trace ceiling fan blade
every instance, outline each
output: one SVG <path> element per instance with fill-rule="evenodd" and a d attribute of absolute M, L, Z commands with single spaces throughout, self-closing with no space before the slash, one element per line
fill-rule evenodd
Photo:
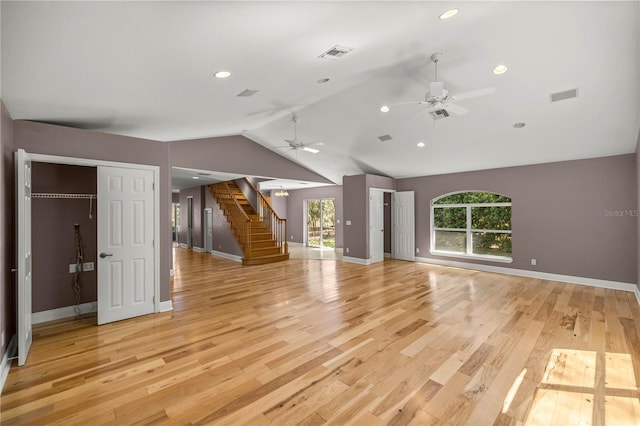
<path fill-rule="evenodd" d="M 418 109 L 415 113 L 408 117 L 408 119 L 410 119 L 414 118 L 419 115 L 426 110 L 432 107 L 430 106 L 432 105 L 427 105 L 423 107 Z"/>
<path fill-rule="evenodd" d="M 315 154 L 319 153 L 319 150 L 307 146 L 303 146 L 299 148 L 301 149 L 301 150 Z"/>
<path fill-rule="evenodd" d="M 495 87 L 490 86 L 490 87 L 461 93 L 452 95 L 449 96 L 455 101 L 474 98 L 491 94 L 495 93 L 496 90 Z"/>
<path fill-rule="evenodd" d="M 453 114 L 458 116 L 467 114 L 470 110 L 461 106 L 455 104 L 449 103 L 444 109 Z"/>

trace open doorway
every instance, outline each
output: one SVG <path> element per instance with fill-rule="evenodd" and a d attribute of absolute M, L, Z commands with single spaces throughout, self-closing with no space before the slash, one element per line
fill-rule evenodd
<path fill-rule="evenodd" d="M 306 201 L 306 245 L 309 247 L 335 249 L 335 199 L 312 199 Z"/>

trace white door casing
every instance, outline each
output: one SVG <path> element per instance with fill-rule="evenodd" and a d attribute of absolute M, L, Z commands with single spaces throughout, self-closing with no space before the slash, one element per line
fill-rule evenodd
<path fill-rule="evenodd" d="M 414 192 L 412 191 L 392 192 L 392 221 L 393 225 L 392 240 L 392 257 L 401 260 L 415 261 L 415 223 Z"/>
<path fill-rule="evenodd" d="M 18 315 L 17 323 L 18 343 L 18 366 L 25 365 L 32 341 L 32 251 L 31 228 L 31 158 L 24 150 L 20 149 L 15 153 L 16 185 L 17 259 L 18 285 L 17 289 Z"/>
<path fill-rule="evenodd" d="M 154 273 L 155 269 L 154 242 L 154 172 L 149 170 L 98 166 L 98 254 L 98 324 L 102 324 L 142 315 L 154 312 Z"/>
<path fill-rule="evenodd" d="M 370 262 L 372 263 L 379 262 L 384 260 L 384 212 L 383 208 L 384 196 L 384 192 L 380 190 L 370 189 L 369 218 L 370 236 L 369 240 Z"/>

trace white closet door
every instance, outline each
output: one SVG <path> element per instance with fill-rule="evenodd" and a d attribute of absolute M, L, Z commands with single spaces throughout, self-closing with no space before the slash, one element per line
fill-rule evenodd
<path fill-rule="evenodd" d="M 25 365 L 32 341 L 32 251 L 31 228 L 31 159 L 28 153 L 21 149 L 15 153 L 16 180 L 17 248 L 18 285 L 17 290 L 18 330 L 18 366 Z"/>
<path fill-rule="evenodd" d="M 393 211 L 392 215 L 393 227 L 392 252 L 392 258 L 411 261 L 415 261 L 415 222 L 414 195 L 414 191 L 404 191 L 402 192 L 396 192 L 392 194 L 392 201 Z"/>
<path fill-rule="evenodd" d="M 154 177 L 153 171 L 99 166 L 98 174 L 98 325 L 154 312 L 154 197 L 153 193 Z"/>

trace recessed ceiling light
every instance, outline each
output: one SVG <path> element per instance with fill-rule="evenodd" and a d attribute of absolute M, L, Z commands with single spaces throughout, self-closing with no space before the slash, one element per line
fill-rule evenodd
<path fill-rule="evenodd" d="M 518 122 L 512 125 L 514 126 L 512 127 L 517 128 L 521 128 L 525 127 L 526 124 L 523 122 Z"/>
<path fill-rule="evenodd" d="M 423 142 L 418 142 L 417 145 L 417 147 L 421 148 L 425 147 L 425 143 Z"/>
<path fill-rule="evenodd" d="M 384 105 L 380 107 L 380 111 L 383 112 L 389 112 L 390 108 L 388 107 L 390 106 Z"/>
<path fill-rule="evenodd" d="M 197 177 L 199 176 L 193 176 L 192 179 L 196 179 L 196 180 L 201 178 Z"/>
<path fill-rule="evenodd" d="M 215 73 L 214 75 L 216 78 L 223 79 L 227 78 L 231 76 L 231 72 L 222 70 Z"/>
<path fill-rule="evenodd" d="M 458 9 L 451 9 L 446 11 L 439 16 L 439 19 L 443 20 L 448 19 L 454 16 L 458 13 Z"/>
<path fill-rule="evenodd" d="M 317 81 L 318 84 L 323 84 L 328 82 L 331 80 L 328 78 L 323 78 Z"/>
<path fill-rule="evenodd" d="M 493 73 L 497 75 L 499 75 L 505 73 L 508 69 L 506 65 L 500 64 L 493 69 Z"/>

